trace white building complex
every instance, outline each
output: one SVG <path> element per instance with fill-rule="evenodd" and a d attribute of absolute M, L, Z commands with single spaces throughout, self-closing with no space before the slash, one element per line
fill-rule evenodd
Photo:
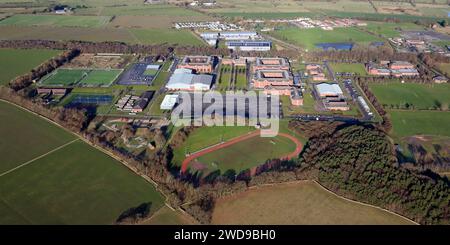
<path fill-rule="evenodd" d="M 170 78 L 166 86 L 167 90 L 173 90 L 196 91 L 202 91 L 210 89 L 213 81 L 213 76 L 204 74 L 193 74 L 193 71 L 190 69 L 180 68 L 175 70 L 173 74 Z"/>
<path fill-rule="evenodd" d="M 243 40 L 241 41 L 230 41 L 226 42 L 226 45 L 228 49 L 244 51 L 270 51 L 272 46 L 272 42 L 271 41 L 259 40 Z"/>

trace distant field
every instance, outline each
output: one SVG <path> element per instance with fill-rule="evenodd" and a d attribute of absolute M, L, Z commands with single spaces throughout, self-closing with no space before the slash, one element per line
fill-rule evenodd
<path fill-rule="evenodd" d="M 309 49 L 316 49 L 315 45 L 318 43 L 337 42 L 355 42 L 361 44 L 367 44 L 374 41 L 381 41 L 381 39 L 352 27 L 348 28 L 335 28 L 334 30 L 330 31 L 323 30 L 319 28 L 306 29 L 292 28 L 288 28 L 273 32 L 272 34 L 294 44 L 300 45 L 304 48 Z"/>
<path fill-rule="evenodd" d="M 172 44 L 187 45 L 200 46 L 205 44 L 201 40 L 197 38 L 188 30 L 163 29 L 129 29 L 130 33 L 137 39 L 139 43 L 146 44 L 161 44 L 165 43 Z"/>
<path fill-rule="evenodd" d="M 219 170 L 222 174 L 231 169 L 235 170 L 237 174 L 242 171 L 264 163 L 268 160 L 271 159 L 279 158 L 295 151 L 296 147 L 295 143 L 289 139 L 280 136 L 269 138 L 257 136 L 227 147 L 207 154 L 200 157 L 190 164 L 192 166 L 195 162 L 204 166 L 211 171 Z"/>
<path fill-rule="evenodd" d="M 93 14 L 101 16 L 164 16 L 205 16 L 204 14 L 188 9 L 171 5 L 166 4 L 144 5 L 142 1 L 137 4 L 130 4 L 127 6 L 105 6 L 105 4 L 99 8 L 85 9 L 78 9 L 76 13 L 82 15 L 87 14 Z"/>
<path fill-rule="evenodd" d="M 358 75 L 367 75 L 367 73 L 363 64 L 359 63 L 331 63 L 329 64 L 334 72 L 347 72 L 354 73 Z"/>
<path fill-rule="evenodd" d="M 57 55 L 61 51 L 52 50 L 22 49 L 0 49 L 0 85 L 7 84 L 9 81 L 18 76 L 26 73 L 30 71 L 39 65 L 43 62 Z"/>
<path fill-rule="evenodd" d="M 450 112 L 432 111 L 388 111 L 393 125 L 393 134 L 396 136 L 401 137 L 417 135 L 425 135 L 446 136 L 450 136 Z"/>
<path fill-rule="evenodd" d="M 0 145 L 0 224 L 112 224 L 126 210 L 144 203 L 151 203 L 151 212 L 158 210 L 163 204 L 163 198 L 154 188 L 151 184 L 133 173 L 120 163 L 85 143 L 63 130 L 27 112 L 0 101 L 0 116 L 2 120 L 0 127 L 1 140 Z M 29 163 L 17 169 L 13 168 L 26 162 Z"/>
<path fill-rule="evenodd" d="M 15 15 L 0 21 L 0 25 L 11 25 L 34 26 L 47 26 L 70 27 L 90 27 L 92 28 L 105 26 L 109 21 L 111 17 L 105 16 L 82 16 L 50 15 Z"/>
<path fill-rule="evenodd" d="M 428 109 L 434 107 L 450 106 L 450 84 L 426 84 L 404 83 L 406 84 L 398 83 L 388 83 L 384 84 L 372 83 L 368 85 L 381 104 L 389 107 L 392 105 L 396 105 L 403 106 L 407 103 L 414 106 L 415 109 Z"/>
<path fill-rule="evenodd" d="M 362 28 L 368 29 L 367 30 L 387 38 L 399 37 L 401 33 L 401 31 L 416 30 L 422 30 L 425 28 L 424 27 L 416 24 L 407 22 L 397 23 L 375 22 L 369 22 L 367 26 Z"/>
<path fill-rule="evenodd" d="M 278 224 L 282 225 L 289 224 L 325 224 L 329 225 L 334 224 L 372 224 L 376 225 L 387 224 L 414 224 L 407 220 L 382 210 L 347 201 L 332 194 L 324 190 L 314 182 L 304 182 L 295 184 L 280 184 L 275 186 L 263 187 L 225 198 L 217 200 L 213 213 L 212 224 Z"/>

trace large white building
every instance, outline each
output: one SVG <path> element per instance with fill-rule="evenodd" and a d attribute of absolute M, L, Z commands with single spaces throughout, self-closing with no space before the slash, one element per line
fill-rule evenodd
<path fill-rule="evenodd" d="M 244 51 L 270 51 L 272 46 L 272 42 L 271 41 L 257 40 L 243 40 L 241 41 L 230 41 L 226 42 L 226 45 L 228 49 Z"/>
<path fill-rule="evenodd" d="M 326 97 L 339 97 L 343 96 L 343 92 L 338 84 L 334 83 L 322 83 L 314 85 L 318 95 L 323 98 Z"/>
<path fill-rule="evenodd" d="M 165 87 L 169 90 L 175 90 L 198 91 L 210 90 L 213 80 L 213 76 L 204 74 L 193 74 L 193 71 L 190 69 L 180 68 L 176 69 L 170 78 Z"/>
<path fill-rule="evenodd" d="M 172 110 L 178 102 L 179 98 L 179 95 L 177 94 L 169 94 L 165 96 L 161 104 L 160 105 L 160 109 L 163 110 Z"/>

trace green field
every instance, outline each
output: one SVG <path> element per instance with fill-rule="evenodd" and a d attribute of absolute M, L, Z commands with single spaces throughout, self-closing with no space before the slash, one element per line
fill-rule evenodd
<path fill-rule="evenodd" d="M 427 84 L 405 83 L 388 83 L 384 84 L 372 83 L 368 85 L 381 104 L 388 108 L 396 108 L 398 104 L 403 109 L 407 104 L 415 109 L 427 109 L 436 107 L 439 108 L 448 108 L 450 104 L 450 84 Z"/>
<path fill-rule="evenodd" d="M 185 215 L 178 211 L 174 211 L 169 208 L 166 206 L 164 206 L 153 215 L 150 219 L 146 220 L 141 224 L 144 225 L 190 225 L 195 224 L 193 220 Z"/>
<path fill-rule="evenodd" d="M 41 85 L 60 86 L 88 86 L 86 87 L 110 86 L 113 82 L 119 75 L 123 71 L 118 69 L 110 70 L 100 70 L 78 69 L 66 69 L 60 68 L 55 71 L 42 79 L 40 82 Z"/>
<path fill-rule="evenodd" d="M 393 125 L 393 134 L 396 136 L 401 137 L 417 135 L 427 135 L 442 136 L 446 136 L 450 137 L 450 112 L 432 111 L 388 111 Z"/>
<path fill-rule="evenodd" d="M 126 4 L 129 6 L 106 6 L 103 3 L 100 8 L 84 9 L 80 9 L 76 12 L 79 14 L 91 14 L 107 16 L 114 16 L 112 15 L 121 16 L 175 16 L 173 17 L 182 16 L 188 17 L 193 16 L 203 16 L 203 14 L 195 11 L 184 8 L 166 4 L 144 5 L 142 1 L 137 4 Z M 119 2 L 122 4 L 124 2 Z"/>
<path fill-rule="evenodd" d="M 161 44 L 165 43 L 172 44 L 187 45 L 200 46 L 205 44 L 192 33 L 188 30 L 161 29 L 129 29 L 130 33 L 134 36 L 138 43 L 145 44 Z"/>
<path fill-rule="evenodd" d="M 74 140 L 74 136 L 60 129 L 56 126 L 28 112 L 8 104 L 4 102 L 0 102 L 0 119 L 1 117 L 0 132 L 1 137 L 0 144 L 0 174 L 30 160 L 43 154 L 59 146 Z"/>
<path fill-rule="evenodd" d="M 18 76 L 26 73 L 30 71 L 39 65 L 43 62 L 57 55 L 61 51 L 52 50 L 26 49 L 5 49 L 1 48 L 0 51 L 0 85 L 6 84 L 11 80 Z"/>
<path fill-rule="evenodd" d="M 224 91 L 230 88 L 231 76 L 231 66 L 229 65 L 222 65 L 220 75 L 219 82 L 217 85 L 219 90 Z"/>
<path fill-rule="evenodd" d="M 330 66 L 334 72 L 347 72 L 354 73 L 357 75 L 367 75 L 367 73 L 363 64 L 359 63 L 329 63 Z"/>
<path fill-rule="evenodd" d="M 110 21 L 111 17 L 105 16 L 80 16 L 46 15 L 16 15 L 0 21 L 0 25 L 11 25 L 34 26 L 47 26 L 70 27 L 88 27 L 92 28 L 99 27 L 103 27 Z"/>
<path fill-rule="evenodd" d="M 260 165 L 271 159 L 279 158 L 295 151 L 296 145 L 294 142 L 287 138 L 279 136 L 271 138 L 257 136 L 235 144 L 230 146 L 207 154 L 200 157 L 190 164 L 197 162 L 205 166 L 210 171 L 220 170 L 221 173 L 225 173 L 228 170 L 232 169 L 239 173 L 244 170 Z"/>
<path fill-rule="evenodd" d="M 144 203 L 151 203 L 151 212 L 158 210 L 163 204 L 163 198 L 148 182 L 133 173 L 120 163 L 85 143 L 63 130 L 27 112 L 8 104 L 0 102 L 0 113 L 2 120 L 0 132 L 4 140 L 0 141 L 0 166 L 1 170 L 0 179 L 0 224 L 112 224 L 126 210 Z M 26 162 L 27 164 L 15 169 L 12 168 Z"/>
<path fill-rule="evenodd" d="M 183 144 L 183 145 L 175 149 L 174 150 L 174 157 L 173 162 L 176 164 L 180 164 L 184 159 L 185 153 L 198 151 L 212 145 L 217 144 L 223 141 L 226 141 L 254 130 L 254 127 L 244 126 L 234 126 L 230 127 L 222 126 L 215 126 L 213 127 L 201 127 L 194 130 L 189 136 Z"/>
<path fill-rule="evenodd" d="M 247 88 L 247 87 L 246 68 L 240 67 L 235 67 L 236 74 L 235 85 L 236 89 L 241 90 Z"/>
<path fill-rule="evenodd" d="M 316 49 L 315 45 L 319 43 L 348 42 L 353 42 L 364 45 L 368 44 L 374 41 L 383 41 L 380 38 L 359 30 L 353 27 L 347 28 L 336 28 L 331 31 L 324 30 L 319 28 L 304 29 L 294 28 L 287 28 L 273 32 L 271 33 L 275 36 L 292 43 L 300 46 L 307 49 Z"/>
<path fill-rule="evenodd" d="M 73 86 L 80 82 L 89 72 L 89 70 L 81 69 L 58 69 L 42 79 L 39 83 L 43 85 L 58 86 Z"/>
<path fill-rule="evenodd" d="M 301 225 L 324 224 L 328 225 L 349 224 L 413 224 L 412 222 L 382 210 L 364 205 L 351 202 L 336 196 L 326 191 L 313 182 L 303 182 L 291 184 L 282 184 L 258 188 L 236 195 L 217 200 L 213 213 L 212 224 L 238 224 L 285 225 L 289 224 L 294 225 Z"/>
<path fill-rule="evenodd" d="M 79 84 L 81 86 L 92 86 L 96 87 L 101 86 L 110 86 L 120 74 L 123 70 L 93 70 L 89 72 L 88 76 L 83 79 Z"/>
<path fill-rule="evenodd" d="M 413 23 L 407 22 L 398 23 L 380 22 L 369 22 L 367 26 L 363 28 L 378 35 L 380 35 L 386 38 L 389 38 L 400 37 L 401 31 L 418 30 L 424 30 L 424 27 Z"/>

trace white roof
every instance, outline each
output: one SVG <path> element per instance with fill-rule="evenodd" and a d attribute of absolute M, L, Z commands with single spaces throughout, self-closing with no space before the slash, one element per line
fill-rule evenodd
<path fill-rule="evenodd" d="M 170 94 L 165 96 L 161 104 L 160 105 L 160 109 L 165 110 L 169 110 L 173 108 L 178 101 L 179 94 Z"/>
<path fill-rule="evenodd" d="M 319 93 L 320 94 L 331 94 L 342 95 L 343 93 L 339 85 L 335 83 L 330 84 L 328 83 L 321 83 L 315 85 L 317 90 Z"/>
<path fill-rule="evenodd" d="M 150 69 L 157 70 L 159 69 L 161 65 L 148 65 L 147 64 L 146 69 Z"/>
<path fill-rule="evenodd" d="M 191 89 L 193 88 L 201 90 L 210 88 L 212 83 L 212 76 L 203 74 L 199 75 L 195 74 L 192 74 L 192 70 L 186 69 L 180 68 L 182 69 L 176 69 L 173 74 L 170 78 L 165 88 L 176 90 L 181 89 Z"/>

